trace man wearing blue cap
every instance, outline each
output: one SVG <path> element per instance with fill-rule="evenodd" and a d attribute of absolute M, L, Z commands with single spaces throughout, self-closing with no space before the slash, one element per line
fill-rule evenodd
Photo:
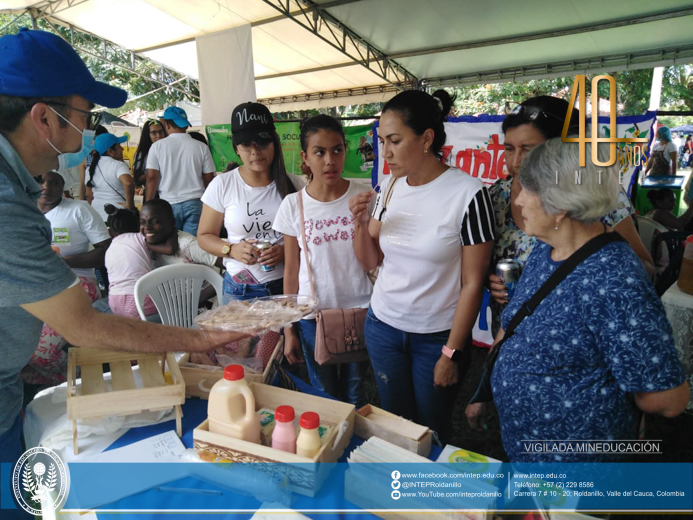
<path fill-rule="evenodd" d="M 146 189 L 145 196 L 147 200 L 153 199 L 158 190 L 159 196 L 172 205 L 177 229 L 196 236 L 202 208 L 201 198 L 205 189 L 214 177 L 215 168 L 209 147 L 187 135 L 186 130 L 190 125 L 185 111 L 178 107 L 167 107 L 162 118 L 168 137 L 155 142 L 152 146 L 147 157 Z"/>
<path fill-rule="evenodd" d="M 0 399 L 0 462 L 16 462 L 21 455 L 21 427 L 22 386 L 19 373 L 29 360 L 37 344 L 43 321 L 74 345 L 125 350 L 160 352 L 172 350 L 206 351 L 243 337 L 238 333 L 207 332 L 163 326 L 101 313 L 94 310 L 73 271 L 51 248 L 52 229 L 35 203 L 42 189 L 32 178 L 60 167 L 68 167 L 81 163 L 93 145 L 93 130 L 99 116 L 91 111 L 95 103 L 109 107 L 120 107 L 126 100 L 127 92 L 95 80 L 75 51 L 62 38 L 47 32 L 22 29 L 18 34 L 0 37 L 0 185 L 0 225 L 3 235 L 0 245 Z"/>

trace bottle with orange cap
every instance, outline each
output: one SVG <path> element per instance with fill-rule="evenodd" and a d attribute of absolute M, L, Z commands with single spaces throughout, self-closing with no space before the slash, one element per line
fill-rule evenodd
<path fill-rule="evenodd" d="M 308 412 L 302 414 L 299 422 L 301 429 L 296 442 L 296 454 L 310 458 L 315 457 L 321 448 L 321 439 L 319 434 L 320 416 L 315 412 Z"/>
<path fill-rule="evenodd" d="M 255 410 L 255 401 L 254 396 L 244 377 L 244 369 L 242 365 L 228 365 L 224 371 L 224 378 L 216 382 L 210 392 L 208 403 L 209 428 L 211 432 L 260 444 L 260 419 Z"/>

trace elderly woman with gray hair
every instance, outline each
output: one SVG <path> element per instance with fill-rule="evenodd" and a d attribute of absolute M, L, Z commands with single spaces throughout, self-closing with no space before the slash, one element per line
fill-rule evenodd
<path fill-rule="evenodd" d="M 641 411 L 673 417 L 684 411 L 688 398 L 688 386 L 674 347 L 671 328 L 643 265 L 628 244 L 598 220 L 616 206 L 619 188 L 617 167 L 595 167 L 591 161 L 591 146 L 586 148 L 587 167 L 579 167 L 579 145 L 552 139 L 535 147 L 522 164 L 519 179 L 522 189 L 516 201 L 521 208 L 525 232 L 540 239 L 529 258 L 512 299 L 501 316 L 502 328 L 496 339 L 497 344 L 512 323 L 512 331 L 501 345 L 491 379 L 493 398 L 499 414 L 504 448 L 512 462 L 598 461 L 613 458 L 613 454 L 589 453 L 547 453 L 529 454 L 521 441 L 540 440 L 606 440 L 635 438 Z M 529 315 L 523 309 L 551 275 L 564 263 L 571 265 L 578 258 L 582 259 L 544 297 Z M 526 316 L 517 324 L 516 314 Z M 601 162 L 607 159 L 600 153 Z"/>

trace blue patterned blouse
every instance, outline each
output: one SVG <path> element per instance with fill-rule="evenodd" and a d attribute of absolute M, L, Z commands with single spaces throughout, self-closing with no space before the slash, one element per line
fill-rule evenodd
<path fill-rule="evenodd" d="M 526 454 L 522 440 L 584 440 L 635 439 L 639 414 L 631 394 L 637 392 L 652 392 L 674 388 L 684 381 L 684 373 L 674 347 L 672 332 L 663 308 L 641 263 L 627 243 L 610 243 L 583 262 L 556 287 L 502 346 L 492 377 L 494 400 L 500 416 L 504 448 L 512 462 L 610 460 L 606 454 Z M 505 330 L 519 307 L 533 295 L 560 263 L 550 259 L 551 246 L 538 241 L 527 263 L 514 296 L 500 318 Z"/>

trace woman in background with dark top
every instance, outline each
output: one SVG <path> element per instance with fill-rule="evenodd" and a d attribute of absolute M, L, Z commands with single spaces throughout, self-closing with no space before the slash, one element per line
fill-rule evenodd
<path fill-rule="evenodd" d="M 690 194 L 684 193 L 684 199 L 688 205 L 688 207 L 684 214 L 678 217 L 674 215 L 673 210 L 676 203 L 676 198 L 673 191 L 669 189 L 648 190 L 647 197 L 655 208 L 647 214 L 647 217 L 663 225 L 672 231 L 678 231 L 684 229 L 693 216 L 693 202 L 690 198 Z"/>
<path fill-rule="evenodd" d="M 135 153 L 133 164 L 133 172 L 136 187 L 144 189 L 146 178 L 146 162 L 149 151 L 153 143 L 166 137 L 165 129 L 159 121 L 149 119 L 143 126 L 138 147 Z"/>
<path fill-rule="evenodd" d="M 662 176 L 676 175 L 678 150 L 676 146 L 672 141 L 671 133 L 669 128 L 665 126 L 658 127 L 656 135 L 657 142 L 653 144 L 650 156 L 645 169 L 645 175 Z"/>

